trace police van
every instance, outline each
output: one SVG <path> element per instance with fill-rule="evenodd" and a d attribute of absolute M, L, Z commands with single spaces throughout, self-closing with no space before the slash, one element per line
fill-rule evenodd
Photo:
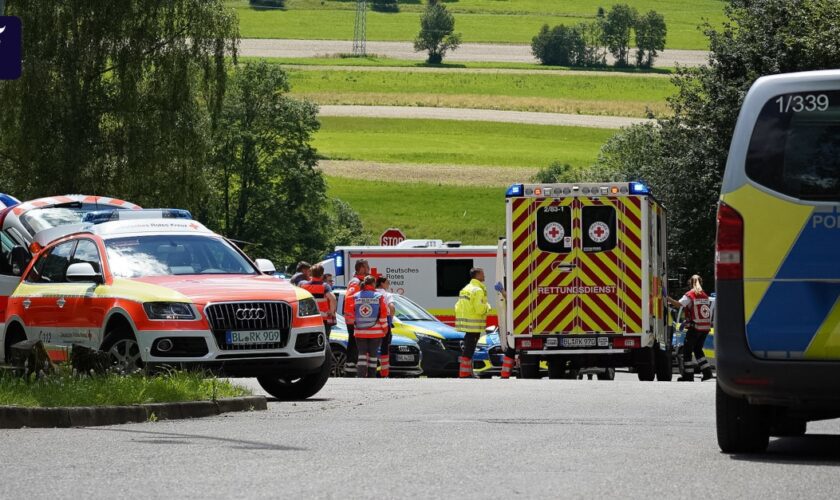
<path fill-rule="evenodd" d="M 717 219 L 716 278 L 717 282 L 716 351 L 718 375 L 716 408 L 718 442 L 723 452 L 754 452 L 766 450 L 770 435 L 802 435 L 809 420 L 840 417 L 840 228 L 840 70 L 774 75 L 758 79 L 746 95 L 733 135 L 723 180 Z"/>
<path fill-rule="evenodd" d="M 546 184 L 515 184 L 508 189 L 506 199 L 506 242 L 497 252 L 505 275 L 503 281 L 507 296 L 504 318 L 507 344 L 519 353 L 523 378 L 539 377 L 539 361 L 547 359 L 550 378 L 563 378 L 568 372 L 584 367 L 633 367 L 641 380 L 672 380 L 670 340 L 667 335 L 667 318 L 664 298 L 667 279 L 666 252 L 666 212 L 645 184 L 634 182 L 620 183 Z"/>
<path fill-rule="evenodd" d="M 485 269 L 486 282 L 491 290 L 495 279 L 496 246 L 466 246 L 456 242 L 445 242 L 441 240 L 406 240 L 394 246 L 339 246 L 321 262 L 326 272 L 334 275 L 336 286 L 345 286 L 354 276 L 356 262 L 361 259 L 367 259 L 373 276 L 387 276 L 391 285 L 391 292 L 407 296 L 442 321 L 454 326 L 455 318 L 454 306 L 460 291 L 470 280 L 469 272 L 474 266 Z M 487 323 L 495 326 L 496 317 L 494 308 Z M 494 294 L 488 294 L 489 303 L 495 308 Z"/>

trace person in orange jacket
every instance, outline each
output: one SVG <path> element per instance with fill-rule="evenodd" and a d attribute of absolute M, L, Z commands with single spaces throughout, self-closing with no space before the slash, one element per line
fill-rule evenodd
<path fill-rule="evenodd" d="M 344 315 L 348 321 L 352 321 L 355 327 L 355 334 L 358 353 L 358 360 L 356 366 L 356 376 L 360 378 L 371 378 L 376 376 L 377 362 L 377 354 L 382 338 L 386 336 L 388 329 L 388 309 L 384 295 L 375 289 L 375 278 L 371 276 L 365 276 L 361 290 L 348 298 L 346 303 L 352 312 L 350 317 Z"/>
<path fill-rule="evenodd" d="M 315 264 L 310 269 L 311 279 L 300 282 L 299 286 L 312 294 L 315 299 L 324 322 L 326 338 L 329 339 L 332 326 L 336 325 L 336 307 L 337 301 L 330 285 L 323 281 L 324 269 L 321 264 Z"/>
<path fill-rule="evenodd" d="M 388 309 L 388 328 L 386 336 L 383 339 L 380 348 L 379 363 L 380 361 L 380 371 L 379 373 L 381 378 L 388 378 L 390 374 L 390 348 L 392 336 L 392 330 L 393 320 L 395 313 L 395 303 L 393 295 L 390 291 L 390 283 L 387 277 L 379 275 L 376 279 L 376 290 L 384 295 L 386 304 Z"/>

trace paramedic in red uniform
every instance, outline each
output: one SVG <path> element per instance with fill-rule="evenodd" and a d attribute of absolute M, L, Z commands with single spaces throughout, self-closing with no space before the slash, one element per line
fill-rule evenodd
<path fill-rule="evenodd" d="M 351 307 L 352 313 L 348 319 L 352 319 L 355 326 L 355 334 L 358 351 L 358 358 L 356 369 L 358 378 L 376 378 L 377 362 L 377 353 L 381 340 L 387 334 L 388 326 L 388 309 L 384 295 L 375 289 L 375 278 L 371 276 L 366 276 L 363 282 L 361 290 L 347 299 L 347 303 Z"/>
<path fill-rule="evenodd" d="M 324 322 L 326 338 L 329 339 L 332 327 L 336 324 L 335 314 L 337 301 L 330 285 L 323 280 L 324 270 L 323 266 L 319 264 L 315 264 L 310 269 L 311 279 L 300 282 L 299 286 L 312 294 L 315 299 Z"/>
<path fill-rule="evenodd" d="M 361 290 L 362 284 L 365 278 L 370 272 L 370 267 L 366 259 L 360 259 L 355 262 L 355 275 L 347 284 L 343 309 L 348 335 L 347 359 L 346 364 L 346 371 L 350 373 L 354 372 L 356 368 L 357 354 L 357 347 L 354 333 L 355 327 L 352 318 L 353 313 L 352 308 L 349 304 L 348 299 Z"/>
<path fill-rule="evenodd" d="M 683 307 L 685 312 L 685 340 L 683 350 L 684 372 L 678 381 L 693 381 L 695 372 L 691 354 L 695 355 L 698 370 L 702 372 L 704 381 L 712 378 L 712 370 L 703 350 L 706 338 L 711 329 L 712 318 L 711 307 L 711 301 L 702 288 L 702 280 L 699 275 L 695 275 L 690 278 L 689 283 L 690 290 L 678 301 L 668 297 L 668 302 L 675 307 Z"/>

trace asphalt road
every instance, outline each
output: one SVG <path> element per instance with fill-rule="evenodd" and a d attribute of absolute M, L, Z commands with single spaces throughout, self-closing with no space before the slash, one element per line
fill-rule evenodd
<path fill-rule="evenodd" d="M 721 455 L 714 440 L 714 383 L 642 383 L 626 373 L 615 381 L 427 380 L 332 380 L 316 399 L 300 403 L 270 403 L 268 412 L 236 414 L 204 419 L 63 430 L 26 429 L 0 432 L 0 498 L 396 498 L 603 498 L 836 498 L 840 482 L 840 424 L 834 420 L 810 425 L 808 437 L 773 440 L 769 454 L 758 456 Z"/>
<path fill-rule="evenodd" d="M 280 39 L 241 39 L 238 53 L 242 56 L 292 58 L 329 56 L 352 53 L 353 40 L 302 40 Z M 466 43 L 446 55 L 445 62 L 519 62 L 532 63 L 536 61 L 532 54 L 530 45 L 512 44 L 492 44 Z M 427 54 L 415 51 L 412 42 L 367 41 L 366 48 L 369 55 L 383 56 L 397 59 L 426 60 Z M 654 64 L 657 67 L 673 67 L 679 64 L 685 66 L 697 66 L 707 63 L 709 55 L 707 51 L 670 49 L 661 51 Z M 612 64 L 611 56 L 607 63 Z"/>
<path fill-rule="evenodd" d="M 320 116 L 392 118 L 498 122 L 543 125 L 616 129 L 642 123 L 655 123 L 654 120 L 639 118 L 535 112 L 480 109 L 406 106 L 331 105 L 330 105 L 320 105 Z"/>

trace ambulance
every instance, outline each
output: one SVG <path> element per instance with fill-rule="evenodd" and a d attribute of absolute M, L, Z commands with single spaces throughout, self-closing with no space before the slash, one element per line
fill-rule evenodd
<path fill-rule="evenodd" d="M 770 436 L 793 436 L 805 434 L 808 421 L 840 417 L 840 215 L 840 70 L 775 75 L 759 78 L 746 95 L 733 134 L 723 179 L 717 219 L 716 256 L 717 309 L 715 345 L 718 371 L 716 403 L 717 435 L 721 450 L 730 453 L 759 452 L 766 450 Z"/>
<path fill-rule="evenodd" d="M 549 378 L 564 378 L 569 372 L 586 367 L 629 367 L 635 369 L 640 380 L 672 380 L 671 349 L 666 327 L 665 286 L 667 279 L 666 252 L 666 212 L 645 184 L 637 182 L 618 183 L 546 184 L 514 184 L 506 192 L 506 240 L 497 250 L 506 298 L 501 331 L 507 344 L 519 352 L 522 377 L 539 378 L 539 362 L 547 360 Z"/>
<path fill-rule="evenodd" d="M 472 267 L 480 267 L 485 270 L 486 282 L 491 290 L 495 279 L 496 246 L 464 246 L 457 242 L 445 242 L 441 240 L 406 240 L 395 246 L 356 246 L 338 247 L 321 262 L 326 272 L 335 275 L 335 286 L 345 286 L 354 277 L 355 263 L 360 259 L 368 260 L 373 276 L 387 276 L 391 284 L 391 292 L 405 295 L 442 321 L 454 326 L 455 318 L 454 307 L 461 289 L 470 281 L 469 272 Z M 488 319 L 488 325 L 492 326 L 496 324 L 495 308 Z M 493 293 L 488 296 L 491 306 L 495 307 L 495 298 Z"/>

